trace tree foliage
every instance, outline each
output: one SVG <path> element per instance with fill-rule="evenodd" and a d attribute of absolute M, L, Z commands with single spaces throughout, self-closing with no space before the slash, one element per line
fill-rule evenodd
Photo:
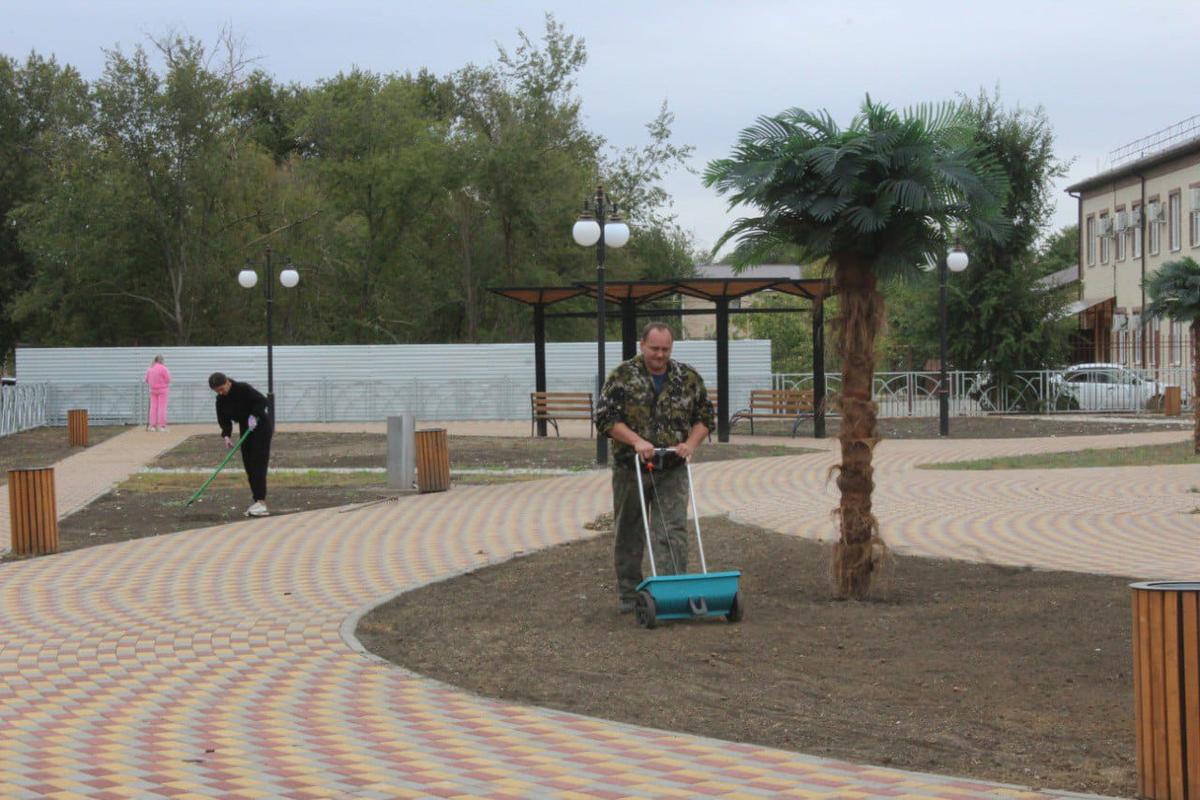
<path fill-rule="evenodd" d="M 235 39 L 226 34 L 212 47 L 187 36 L 165 36 L 131 52 L 109 51 L 103 76 L 88 85 L 71 69 L 33 55 L 24 63 L 0 56 L 0 143 L 15 156 L 0 163 L 0 349 L 21 341 L 43 344 L 249 343 L 263 339 L 263 297 L 240 289 L 232 277 L 248 261 L 262 273 L 268 247 L 274 272 L 290 257 L 303 275 L 297 289 L 276 291 L 275 316 L 277 341 L 335 343 L 526 340 L 530 332 L 527 309 L 487 293 L 488 286 L 589 280 L 594 274 L 594 252 L 575 246 L 569 232 L 583 201 L 601 179 L 635 224 L 629 246 L 611 252 L 608 267 L 617 278 L 686 273 L 694 257 L 690 240 L 673 222 L 661 179 L 686 161 L 691 149 L 671 142 L 671 114 L 665 105 L 648 126 L 646 144 L 609 154 L 604 138 L 586 127 L 575 85 L 587 58 L 585 44 L 549 16 L 539 38 L 518 31 L 516 47 L 499 47 L 495 61 L 438 76 L 425 71 L 385 75 L 355 68 L 309 85 L 281 85 L 265 72 L 249 70 Z M 588 333 L 585 320 L 563 320 L 552 332 L 560 337 Z"/>
<path fill-rule="evenodd" d="M 986 237 L 966 230 L 959 241 L 971 257 L 967 271 L 947 277 L 948 356 L 953 369 L 986 369 L 994 382 L 1010 380 L 1014 371 L 1058 366 L 1066 356 L 1070 323 L 1064 320 L 1062 310 L 1069 301 L 1064 292 L 1049 289 L 1039 281 L 1063 265 L 1070 252 L 1065 232 L 1049 240 L 1045 248 L 1039 248 L 1053 212 L 1054 180 L 1065 174 L 1066 166 L 1054 156 L 1054 135 L 1042 109 L 1005 110 L 997 97 L 981 94 L 964 106 L 970 115 L 977 149 L 987 154 L 1006 176 L 1009 189 L 1002 213 L 1011 222 L 1004 238 Z M 896 298 L 889 321 L 894 341 L 904 343 L 892 357 L 911 359 L 918 366 L 938 357 L 938 291 L 937 270 L 888 289 Z"/>
<path fill-rule="evenodd" d="M 836 346 L 842 365 L 843 385 L 836 401 L 842 417 L 840 434 L 842 461 L 838 469 L 840 538 L 834 549 L 835 592 L 841 597 L 864 597 L 870 589 L 872 573 L 884 548 L 871 507 L 873 488 L 872 449 L 878 437 L 872 390 L 876 339 L 883 322 L 884 304 L 877 285 L 880 278 L 912 271 L 917 263 L 942 253 L 958 231 L 966 231 L 982 240 L 1001 237 L 1009 227 L 1000 211 L 1008 187 L 994 157 L 979 148 L 969 107 L 953 103 L 919 107 L 900 113 L 867 98 L 849 126 L 843 130 L 828 113 L 794 109 L 759 121 L 742 132 L 731 156 L 709 164 L 704 181 L 730 197 L 730 204 L 752 207 L 757 215 L 737 220 L 720 240 L 737 239 L 733 261 L 740 266 L 760 263 L 782 245 L 793 244 L 809 260 L 825 258 L 839 296 L 840 312 L 835 322 Z"/>
<path fill-rule="evenodd" d="M 1200 342 L 1200 263 L 1189 256 L 1165 263 L 1145 278 L 1144 285 L 1148 299 L 1146 314 L 1150 318 L 1166 319 L 1189 324 L 1193 359 L 1194 454 L 1200 455 L 1200 351 L 1197 347 Z"/>

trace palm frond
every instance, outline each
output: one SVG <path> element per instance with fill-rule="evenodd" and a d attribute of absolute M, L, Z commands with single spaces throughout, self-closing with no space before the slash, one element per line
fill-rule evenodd
<path fill-rule="evenodd" d="M 1152 318 L 1169 318 L 1175 321 L 1188 322 L 1200 320 L 1200 265 L 1192 257 L 1185 257 L 1164 264 L 1145 279 L 1144 284 L 1149 300 L 1145 313 Z"/>

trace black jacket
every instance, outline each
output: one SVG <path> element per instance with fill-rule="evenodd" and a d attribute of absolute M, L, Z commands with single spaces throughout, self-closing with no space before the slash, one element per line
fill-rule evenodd
<path fill-rule="evenodd" d="M 257 417 L 259 426 L 270 424 L 267 399 L 250 384 L 231 380 L 231 389 L 224 395 L 217 395 L 216 402 L 217 419 L 223 436 L 231 436 L 232 422 L 236 421 L 239 425 L 240 433 L 245 433 L 248 418 L 251 414 Z"/>

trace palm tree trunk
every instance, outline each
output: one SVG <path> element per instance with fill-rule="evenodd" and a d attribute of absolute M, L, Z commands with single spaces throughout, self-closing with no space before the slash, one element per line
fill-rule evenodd
<path fill-rule="evenodd" d="M 1200 456 L 1200 351 L 1197 347 L 1200 342 L 1200 320 L 1194 320 L 1191 324 L 1190 329 L 1193 360 L 1193 382 L 1192 399 L 1194 422 L 1193 440 L 1194 454 Z"/>
<path fill-rule="evenodd" d="M 878 533 L 878 522 L 872 513 L 873 473 L 873 449 L 878 440 L 876 428 L 877 409 L 872 397 L 876 337 L 882 325 L 884 307 L 870 263 L 856 256 L 836 257 L 835 282 L 842 310 L 836 332 L 837 347 L 842 361 L 843 387 L 836 401 L 841 415 L 840 441 L 842 462 L 838 469 L 840 540 L 834 547 L 833 566 L 836 596 L 841 599 L 862 599 L 869 593 L 873 569 L 886 548 Z"/>

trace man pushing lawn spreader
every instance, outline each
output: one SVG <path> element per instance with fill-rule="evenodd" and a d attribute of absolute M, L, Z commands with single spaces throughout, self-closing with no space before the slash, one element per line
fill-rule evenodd
<path fill-rule="evenodd" d="M 691 481 L 690 458 L 714 426 L 714 410 L 698 371 L 671 358 L 673 334 L 666 324 L 652 321 L 643 329 L 639 355 L 618 365 L 606 379 L 596 410 L 596 431 L 613 439 L 614 560 L 621 613 L 636 611 L 639 624 L 652 629 L 658 619 L 723 616 L 733 622 L 741 618 L 743 607 L 737 592 L 738 572 L 707 573 Z M 692 501 L 702 573 L 688 574 L 687 510 L 689 497 Z M 643 580 L 642 559 L 648 545 L 653 578 Z M 648 514 L 647 505 L 657 506 Z"/>

